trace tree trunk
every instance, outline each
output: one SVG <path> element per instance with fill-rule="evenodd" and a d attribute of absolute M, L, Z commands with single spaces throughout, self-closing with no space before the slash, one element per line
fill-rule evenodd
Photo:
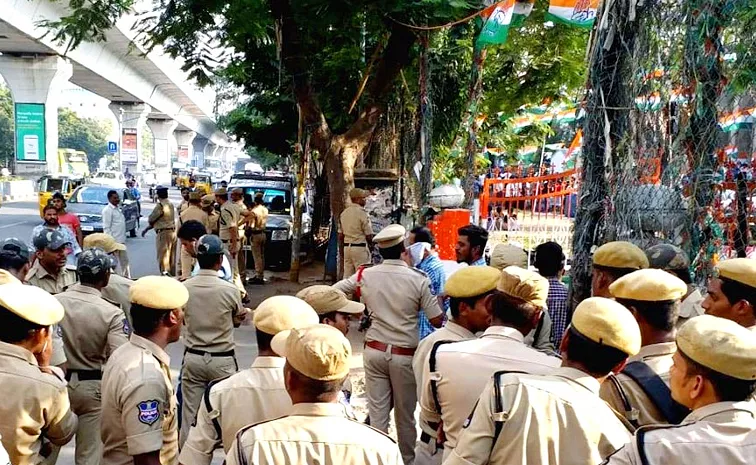
<path fill-rule="evenodd" d="M 468 91 L 468 103 L 466 112 L 463 118 L 463 124 L 465 124 L 467 139 L 465 147 L 465 156 L 466 172 L 463 186 L 465 193 L 465 201 L 464 205 L 469 208 L 472 208 L 474 199 L 475 171 L 475 161 L 478 150 L 477 137 L 477 130 L 478 126 L 475 120 L 478 113 L 478 105 L 482 96 L 483 74 L 483 66 L 486 56 L 486 49 L 483 47 L 475 46 Z"/>
<path fill-rule="evenodd" d="M 419 100 L 420 132 L 419 136 L 420 160 L 422 166 L 420 180 L 420 190 L 419 194 L 420 202 L 420 206 L 428 205 L 429 194 L 432 188 L 432 160 L 431 156 L 432 148 L 432 123 L 433 111 L 428 87 L 429 88 L 431 79 L 430 72 L 428 46 L 429 48 L 429 32 L 425 31 L 421 37 L 421 48 L 419 62 Z"/>

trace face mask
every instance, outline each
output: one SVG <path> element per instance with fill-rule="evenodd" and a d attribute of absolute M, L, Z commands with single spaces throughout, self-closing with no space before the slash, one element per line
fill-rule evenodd
<path fill-rule="evenodd" d="M 426 242 L 417 242 L 417 243 L 410 245 L 407 251 L 410 255 L 413 267 L 417 267 L 423 259 L 426 251 L 431 251 L 431 245 Z"/>

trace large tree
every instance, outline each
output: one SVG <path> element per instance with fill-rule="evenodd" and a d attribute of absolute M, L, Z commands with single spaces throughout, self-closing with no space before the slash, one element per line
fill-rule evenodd
<path fill-rule="evenodd" d="M 9 88 L 4 85 L 0 85 L 0 165 L 7 168 L 13 160 L 15 151 L 14 146 L 14 142 L 15 138 L 14 134 L 13 113 L 13 100 Z"/>
<path fill-rule="evenodd" d="M 95 171 L 101 157 L 107 154 L 107 139 L 110 132 L 110 122 L 106 120 L 99 120 L 91 118 L 81 118 L 73 111 L 67 108 L 59 108 L 58 115 L 59 147 L 83 151 L 87 154 L 88 163 L 91 171 Z"/>

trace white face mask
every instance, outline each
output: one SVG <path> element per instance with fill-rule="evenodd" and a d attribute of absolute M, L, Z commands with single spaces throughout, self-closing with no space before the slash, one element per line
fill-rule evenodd
<path fill-rule="evenodd" d="M 417 242 L 417 243 L 410 245 L 407 249 L 408 254 L 410 255 L 413 267 L 417 267 L 425 256 L 425 252 L 431 250 L 431 244 L 424 242 Z"/>

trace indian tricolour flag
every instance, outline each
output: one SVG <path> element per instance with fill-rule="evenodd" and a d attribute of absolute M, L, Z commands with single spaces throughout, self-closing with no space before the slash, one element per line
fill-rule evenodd
<path fill-rule="evenodd" d="M 754 115 L 756 115 L 756 107 L 753 108 L 741 109 L 729 114 L 720 117 L 719 123 L 724 132 L 733 132 L 747 125 L 753 124 L 755 120 Z"/>
<path fill-rule="evenodd" d="M 560 22 L 568 25 L 585 28 L 591 28 L 596 17 L 599 4 L 599 0 L 550 0 L 549 9 L 545 19 L 556 22 Z"/>
<path fill-rule="evenodd" d="M 477 46 L 498 45 L 505 43 L 508 35 L 509 28 L 512 22 L 515 0 L 505 0 L 507 1 L 498 2 L 490 6 L 483 11 L 480 16 L 484 23 L 483 27 L 477 41 Z"/>

